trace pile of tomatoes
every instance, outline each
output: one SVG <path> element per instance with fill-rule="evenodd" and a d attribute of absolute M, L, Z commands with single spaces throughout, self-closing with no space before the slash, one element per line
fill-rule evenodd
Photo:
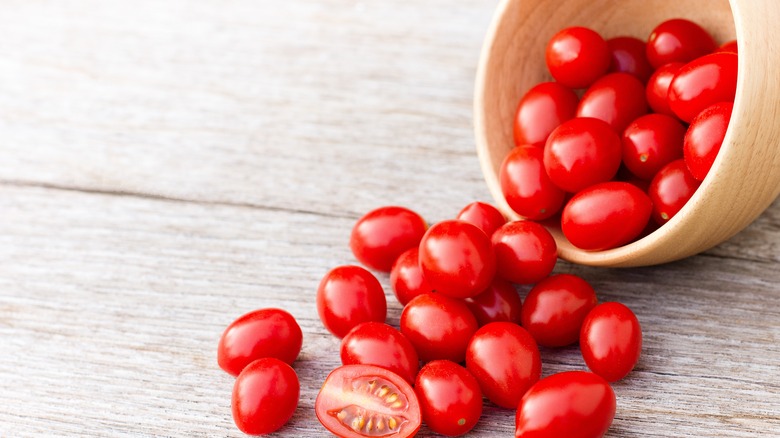
<path fill-rule="evenodd" d="M 455 218 L 428 225 L 417 212 L 393 205 L 366 213 L 353 227 L 349 246 L 360 265 L 341 265 L 328 272 L 317 287 L 316 304 L 323 327 L 341 339 L 341 364 L 326 377 L 315 403 L 316 417 L 329 432 L 344 438 L 379 437 L 404 438 L 414 436 L 423 424 L 436 434 L 463 436 L 479 422 L 485 398 L 499 407 L 516 410 L 515 437 L 598 438 L 608 431 L 616 411 L 616 398 L 610 384 L 627 376 L 639 360 L 643 337 L 638 319 L 628 307 L 616 302 L 598 303 L 595 291 L 586 280 L 571 274 L 551 274 L 557 262 L 557 244 L 548 230 L 536 222 L 561 213 L 563 233 L 578 247 L 595 251 L 625 244 L 646 230 L 651 215 L 659 225 L 670 219 L 690 197 L 711 167 L 728 125 L 736 84 L 736 48 L 734 42 L 718 49 L 710 35 L 694 23 L 681 19 L 665 21 L 654 30 L 647 43 L 627 36 L 606 41 L 594 31 L 579 27 L 565 29 L 553 37 L 547 48 L 547 65 L 556 81 L 539 84 L 526 93 L 519 105 L 514 129 L 517 146 L 505 159 L 499 176 L 509 206 L 529 220 L 509 221 L 493 206 L 478 201 L 468 205 Z M 281 309 L 260 309 L 239 317 L 224 331 L 218 346 L 218 365 L 236 378 L 231 402 L 235 424 L 247 434 L 266 434 L 278 430 L 296 411 L 301 387 L 292 365 L 302 348 L 302 331 L 293 316 Z M 554 348 L 578 344 L 588 370 L 564 372 L 543 378 L 539 346 Z M 388 273 L 394 295 L 403 306 L 398 329 L 387 324 L 387 297 L 377 277 L 370 270 Z M 533 285 L 523 302 L 514 285 Z M 587 88 L 581 98 L 572 89 Z"/>
<path fill-rule="evenodd" d="M 735 40 L 718 47 L 711 35 L 697 24 L 683 19 L 672 19 L 662 23 L 653 30 L 647 42 L 631 37 L 619 37 L 606 40 L 593 30 L 582 27 L 567 28 L 553 36 L 546 47 L 546 64 L 555 81 L 541 83 L 529 89 L 519 102 L 513 127 L 515 147 L 504 160 L 500 172 L 500 183 L 507 202 L 521 216 L 535 220 L 543 220 L 559 214 L 563 233 L 574 246 L 587 250 L 605 250 L 623 245 L 667 222 L 687 203 L 709 171 L 723 142 L 732 112 L 737 80 L 737 48 Z"/>

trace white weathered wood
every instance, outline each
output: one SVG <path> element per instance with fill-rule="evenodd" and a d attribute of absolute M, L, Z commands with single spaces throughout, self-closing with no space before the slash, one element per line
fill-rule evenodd
<path fill-rule="evenodd" d="M 429 0 L 416 2 L 292 1 L 51 1 L 0 1 L 0 342 L 0 436 L 243 436 L 232 424 L 229 407 L 232 379 L 216 366 L 215 349 L 223 328 L 242 312 L 277 305 L 289 309 L 301 323 L 305 338 L 301 356 L 294 366 L 301 378 L 302 398 L 294 418 L 277 436 L 325 436 L 311 409 L 326 372 L 338 364 L 338 341 L 326 333 L 316 316 L 313 297 L 321 276 L 334 265 L 354 262 L 346 244 L 352 222 L 365 210 L 385 203 L 407 204 L 433 221 L 452 216 L 468 201 L 489 198 L 474 151 L 471 128 L 471 92 L 480 44 L 495 2 Z M 700 256 L 655 268 L 611 270 L 560 264 L 557 271 L 579 273 L 594 284 L 602 300 L 620 300 L 636 310 L 645 331 L 645 351 L 636 372 L 615 386 L 619 410 L 609 437 L 780 436 L 780 290 L 780 202 L 755 223 L 730 241 Z M 512 436 L 514 413 L 488 406 L 472 437 Z M 576 348 L 543 351 L 544 374 L 585 367 Z M 389 323 L 397 324 L 401 307 L 390 299 Z M 387 289 L 387 275 L 378 276 Z"/>

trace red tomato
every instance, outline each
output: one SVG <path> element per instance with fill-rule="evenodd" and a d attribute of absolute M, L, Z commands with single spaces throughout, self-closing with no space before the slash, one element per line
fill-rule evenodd
<path fill-rule="evenodd" d="M 503 194 L 508 204 L 515 212 L 524 217 L 533 220 L 541 220 L 549 218 L 558 212 L 563 205 L 564 197 L 564 191 L 552 183 L 544 168 L 543 159 L 544 152 L 542 148 L 527 145 L 515 147 L 504 160 L 500 169 L 499 178 Z"/>
<path fill-rule="evenodd" d="M 596 183 L 608 181 L 615 176 L 620 165 L 622 150 L 620 138 L 604 121 L 593 118 L 575 118 L 556 128 L 550 136 L 544 148 L 544 167 L 550 179 L 555 185 L 568 192 L 575 193 Z"/>
<path fill-rule="evenodd" d="M 232 411 L 234 422 L 241 431 L 247 434 L 256 435 L 268 434 L 277 430 L 287 423 L 294 413 L 297 407 L 300 391 L 299 381 L 295 372 L 288 364 L 277 359 L 268 357 L 256 360 L 246 366 L 236 379 L 232 394 Z"/>
<path fill-rule="evenodd" d="M 683 121 L 689 123 L 704 109 L 718 102 L 733 102 L 735 98 L 737 79 L 737 55 L 729 52 L 720 52 L 701 57 L 683 66 L 674 77 L 669 87 L 668 98 L 670 109 Z"/>
<path fill-rule="evenodd" d="M 453 362 L 445 360 L 438 360 L 426 364 L 419 372 L 414 387 L 420 404 L 423 420 L 433 432 L 449 436 L 457 436 L 462 435 L 471 430 L 477 424 L 482 412 L 482 396 L 478 382 L 466 369 Z"/>
<path fill-rule="evenodd" d="M 427 227 L 423 218 L 416 213 L 406 208 L 394 206 L 388 206 L 376 209 L 361 217 L 352 229 L 350 240 L 350 247 L 354 255 L 359 262 L 372 269 L 389 272 L 396 259 L 405 251 L 418 245 Z"/>
<path fill-rule="evenodd" d="M 386 437 L 391 438 L 407 438 L 415 436 L 421 425 L 421 414 L 419 401 L 412 387 L 400 376 L 380 367 L 369 365 L 344 365 L 331 372 L 326 379 L 315 401 L 315 412 L 321 424 L 333 434 L 342 438 Z"/>
<path fill-rule="evenodd" d="M 389 370 L 399 375 L 412 384 L 419 369 L 419 361 L 417 353 L 410 341 L 399 331 L 385 323 L 373 322 L 365 322 L 352 329 L 342 340 L 340 352 L 342 365 L 362 364 L 378 366 Z"/>
<path fill-rule="evenodd" d="M 495 230 L 505 223 L 506 219 L 502 213 L 495 207 L 489 204 L 481 202 L 473 202 L 462 209 L 457 216 L 456 219 L 471 223 L 481 229 L 487 236 L 491 236 Z"/>
<path fill-rule="evenodd" d="M 578 341 L 582 323 L 589 311 L 595 307 L 597 303 L 596 293 L 587 281 L 577 276 L 569 274 L 560 274 L 548 277 L 537 284 L 532 288 L 526 297 L 526 302 L 521 313 L 522 324 L 534 338 L 539 345 L 550 347 L 560 347 L 573 344 Z"/>
<path fill-rule="evenodd" d="M 428 284 L 423 275 L 419 263 L 419 248 L 415 247 L 408 250 L 401 255 L 396 261 L 391 271 L 390 278 L 391 287 L 396 297 L 401 304 L 406 305 L 413 298 L 420 294 L 433 292 L 433 288 Z"/>
<path fill-rule="evenodd" d="M 588 88 L 580 101 L 577 111 L 577 117 L 593 117 L 607 122 L 617 133 L 621 133 L 631 121 L 648 112 L 648 107 L 645 94 L 645 85 L 634 76 L 626 73 L 611 73 L 600 78 Z"/>
<path fill-rule="evenodd" d="M 492 241 L 497 263 L 497 274 L 501 277 L 512 282 L 520 284 L 527 284 L 534 283 L 548 276 L 553 269 L 557 261 L 557 244 L 548 230 L 536 222 L 522 220 L 507 223 L 496 231 L 493 235 Z"/>
<path fill-rule="evenodd" d="M 668 99 L 667 100 L 669 87 L 673 78 L 682 67 L 684 63 L 669 63 L 658 68 L 649 79 L 646 88 L 646 98 L 650 107 L 654 112 L 671 116 L 676 116 L 669 106 Z"/>
<path fill-rule="evenodd" d="M 272 308 L 254 310 L 238 318 L 229 325 L 220 339 L 218 347 L 218 364 L 225 371 L 234 376 L 238 375 L 244 367 L 254 360 L 266 357 L 273 357 L 290 364 L 294 362 L 300 352 L 302 344 L 302 332 L 294 317 L 284 310 Z"/>
<path fill-rule="evenodd" d="M 683 159 L 678 159 L 664 166 L 653 179 L 648 190 L 648 194 L 653 204 L 653 219 L 661 226 L 674 216 L 688 201 L 699 187 L 700 182 L 693 177 L 687 167 Z"/>
<path fill-rule="evenodd" d="M 648 114 L 633 121 L 624 131 L 622 140 L 623 150 L 623 163 L 633 174 L 642 179 L 651 180 L 662 167 L 675 160 L 682 157 L 683 147 L 683 141 L 686 129 L 676 118 L 661 114 Z"/>
<path fill-rule="evenodd" d="M 642 333 L 638 319 L 630 309 L 621 303 L 609 302 L 596 306 L 586 317 L 580 333 L 580 348 L 587 366 L 592 371 L 611 383 L 623 378 L 634 368 L 640 357 L 642 345 Z"/>
<path fill-rule="evenodd" d="M 733 53 L 738 54 L 738 45 L 737 40 L 731 40 L 722 44 L 717 50 L 717 52 L 729 52 Z"/>
<path fill-rule="evenodd" d="M 438 359 L 444 359 L 460 362 L 464 361 L 466 349 L 469 340 L 478 327 L 477 321 L 464 302 L 438 294 L 423 294 L 413 299 L 404 307 L 400 319 L 400 330 L 414 346 L 421 360 L 425 362 Z"/>
<path fill-rule="evenodd" d="M 454 298 L 465 298 L 477 295 L 486 289 L 495 274 L 496 264 L 490 239 L 481 229 L 470 223 L 458 220 L 446 220 L 433 225 L 424 235 L 419 248 L 419 260 L 423 275 L 430 286 L 437 292 Z"/>
<path fill-rule="evenodd" d="M 717 46 L 711 35 L 699 25 L 688 20 L 682 19 L 671 19 L 660 24 L 653 30 L 649 37 L 646 49 L 647 58 L 652 66 L 656 68 L 671 62 L 680 62 L 685 63 L 697 58 L 711 53 L 716 50 Z"/>
<path fill-rule="evenodd" d="M 551 38 L 546 47 L 546 63 L 551 74 L 560 83 L 571 88 L 584 88 L 591 84 L 606 72 L 610 63 L 610 53 L 606 41 L 596 32 L 590 29 L 582 27 L 570 27 L 560 31 Z"/>
<path fill-rule="evenodd" d="M 571 371 L 552 375 L 541 380 L 535 384 L 526 392 L 517 409 L 515 438 L 550 438 L 554 437 L 579 438 L 600 438 L 607 432 L 614 418 L 616 407 L 616 397 L 610 385 L 598 375 L 582 371 Z"/>
<path fill-rule="evenodd" d="M 485 291 L 474 297 L 465 299 L 465 303 L 476 318 L 480 327 L 491 322 L 498 322 L 502 321 L 519 323 L 522 306 L 522 300 L 512 284 L 507 281 L 500 278 L 496 277 Z"/>
<path fill-rule="evenodd" d="M 700 181 L 704 179 L 712 166 L 725 137 L 733 108 L 733 104 L 729 102 L 721 102 L 708 107 L 693 120 L 686 133 L 683 148 L 685 161 L 693 177 Z"/>
<path fill-rule="evenodd" d="M 621 72 L 631 74 L 638 78 L 641 82 L 645 83 L 654 71 L 649 63 L 646 56 L 646 43 L 639 39 L 632 37 L 625 36 L 612 38 L 606 41 L 611 55 L 611 62 L 608 72 Z"/>
<path fill-rule="evenodd" d="M 381 285 L 375 277 L 368 271 L 358 266 L 341 266 L 333 269 L 326 274 L 319 285 L 316 298 L 318 314 L 325 327 L 332 333 L 341 339 L 354 327 L 361 323 L 371 321 L 384 322 L 386 318 L 386 299 Z"/>
<path fill-rule="evenodd" d="M 533 87 L 522 97 L 517 108 L 514 123 L 514 139 L 517 146 L 524 145 L 543 144 L 551 132 L 562 123 L 574 117 L 579 99 L 572 90 L 556 82 L 544 82 Z"/>
<path fill-rule="evenodd" d="M 539 380 L 541 373 L 541 357 L 535 341 L 525 329 L 516 324 L 507 322 L 494 322 L 486 325 L 478 330 L 472 338 L 469 344 L 466 357 L 466 367 L 477 380 L 485 396 L 496 405 L 506 408 L 515 409 L 528 388 Z"/>
<path fill-rule="evenodd" d="M 608 182 L 592 186 L 574 195 L 564 208 L 562 219 L 562 231 L 572 244 L 579 248 L 587 250 L 606 250 L 626 244 L 638 236 L 648 223 L 652 210 L 652 204 L 648 196 L 634 185 L 624 182 Z"/>

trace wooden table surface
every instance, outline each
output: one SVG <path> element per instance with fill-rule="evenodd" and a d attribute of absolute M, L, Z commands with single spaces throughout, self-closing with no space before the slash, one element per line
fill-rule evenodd
<path fill-rule="evenodd" d="M 302 385 L 301 403 L 293 419 L 276 436 L 315 437 L 327 435 L 313 414 L 313 400 L 328 371 L 339 364 L 339 341 L 325 332 L 317 317 L 313 296 L 320 278 L 333 266 L 355 262 L 346 244 L 351 226 L 362 213 L 384 204 L 402 204 L 420 212 L 431 222 L 452 217 L 467 202 L 490 199 L 475 156 L 471 119 L 473 81 L 481 43 L 496 0 L 324 0 L 165 0 L 0 0 L 0 426 L 0 436 L 243 436 L 231 422 L 230 396 L 233 379 L 216 366 L 216 345 L 222 330 L 237 316 L 253 309 L 272 306 L 290 309 L 304 329 L 304 347 L 295 367 Z M 645 332 L 642 359 L 630 377 L 614 385 L 619 407 L 609 437 L 780 436 L 780 202 L 776 202 L 757 222 L 725 244 L 690 259 L 658 267 L 616 270 L 558 264 L 556 271 L 580 274 L 593 283 L 602 301 L 619 300 L 635 309 Z M 489 405 L 471 437 L 513 436 L 515 414 Z M 576 347 L 543 351 L 543 374 L 585 367 Z M 397 325 L 401 308 L 391 298 L 388 322 Z M 390 298 L 387 275 L 378 275 Z"/>

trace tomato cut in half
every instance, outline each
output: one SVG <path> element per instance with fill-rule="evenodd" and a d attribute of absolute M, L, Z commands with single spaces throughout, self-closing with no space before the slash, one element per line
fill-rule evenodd
<path fill-rule="evenodd" d="M 377 437 L 398 438 L 413 437 L 418 431 L 421 424 L 421 410 L 416 394 L 409 383 L 397 374 L 374 365 L 346 365 L 337 368 L 328 375 L 315 401 L 315 413 L 323 426 L 338 437 L 347 438 Z"/>

